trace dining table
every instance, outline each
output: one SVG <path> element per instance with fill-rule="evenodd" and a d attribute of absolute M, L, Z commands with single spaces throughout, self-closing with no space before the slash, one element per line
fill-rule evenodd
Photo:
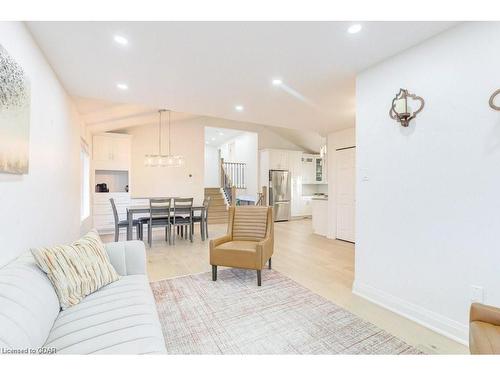
<path fill-rule="evenodd" d="M 128 222 L 127 231 L 127 240 L 132 240 L 133 226 L 133 221 L 134 215 L 145 214 L 150 214 L 150 205 L 132 205 L 127 208 L 127 218 Z M 206 216 L 205 207 L 202 205 L 198 205 L 196 206 L 192 206 L 191 209 L 192 212 L 201 211 L 202 222 L 204 221 Z M 174 212 L 174 207 L 170 207 L 170 212 Z M 203 224 L 202 227 L 203 229 Z"/>

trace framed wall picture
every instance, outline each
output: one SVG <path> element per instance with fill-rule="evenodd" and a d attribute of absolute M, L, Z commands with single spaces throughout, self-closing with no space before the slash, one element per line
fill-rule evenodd
<path fill-rule="evenodd" d="M 30 120 L 30 86 L 29 81 L 22 67 L 9 54 L 4 47 L 0 44 L 0 173 L 21 174 L 27 174 L 29 169 L 29 142 Z"/>

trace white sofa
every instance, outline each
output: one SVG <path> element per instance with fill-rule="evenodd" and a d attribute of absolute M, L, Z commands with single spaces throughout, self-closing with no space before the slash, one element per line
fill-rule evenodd
<path fill-rule="evenodd" d="M 149 354 L 165 352 L 165 345 L 155 303 L 146 274 L 145 244 L 138 241 L 107 243 L 106 248 L 111 262 L 122 278 L 88 296 L 78 304 L 61 312 L 56 294 L 48 278 L 37 266 L 30 252 L 25 254 L 8 264 L 0 268 L 0 354 L 16 352 L 27 353 L 102 354 Z"/>

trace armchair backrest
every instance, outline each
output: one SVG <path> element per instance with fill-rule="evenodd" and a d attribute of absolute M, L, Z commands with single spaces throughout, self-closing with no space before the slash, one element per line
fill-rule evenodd
<path fill-rule="evenodd" d="M 229 233 L 232 237 L 232 241 L 261 241 L 272 234 L 272 227 L 273 223 L 272 218 L 272 207 L 254 206 L 237 206 L 230 208 L 229 219 Z"/>

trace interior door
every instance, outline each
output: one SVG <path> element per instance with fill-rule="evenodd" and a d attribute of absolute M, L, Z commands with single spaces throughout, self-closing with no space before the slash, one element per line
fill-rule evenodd
<path fill-rule="evenodd" d="M 337 168 L 336 189 L 337 214 L 336 227 L 337 238 L 345 241 L 355 242 L 355 148 L 349 148 L 336 151 Z"/>

